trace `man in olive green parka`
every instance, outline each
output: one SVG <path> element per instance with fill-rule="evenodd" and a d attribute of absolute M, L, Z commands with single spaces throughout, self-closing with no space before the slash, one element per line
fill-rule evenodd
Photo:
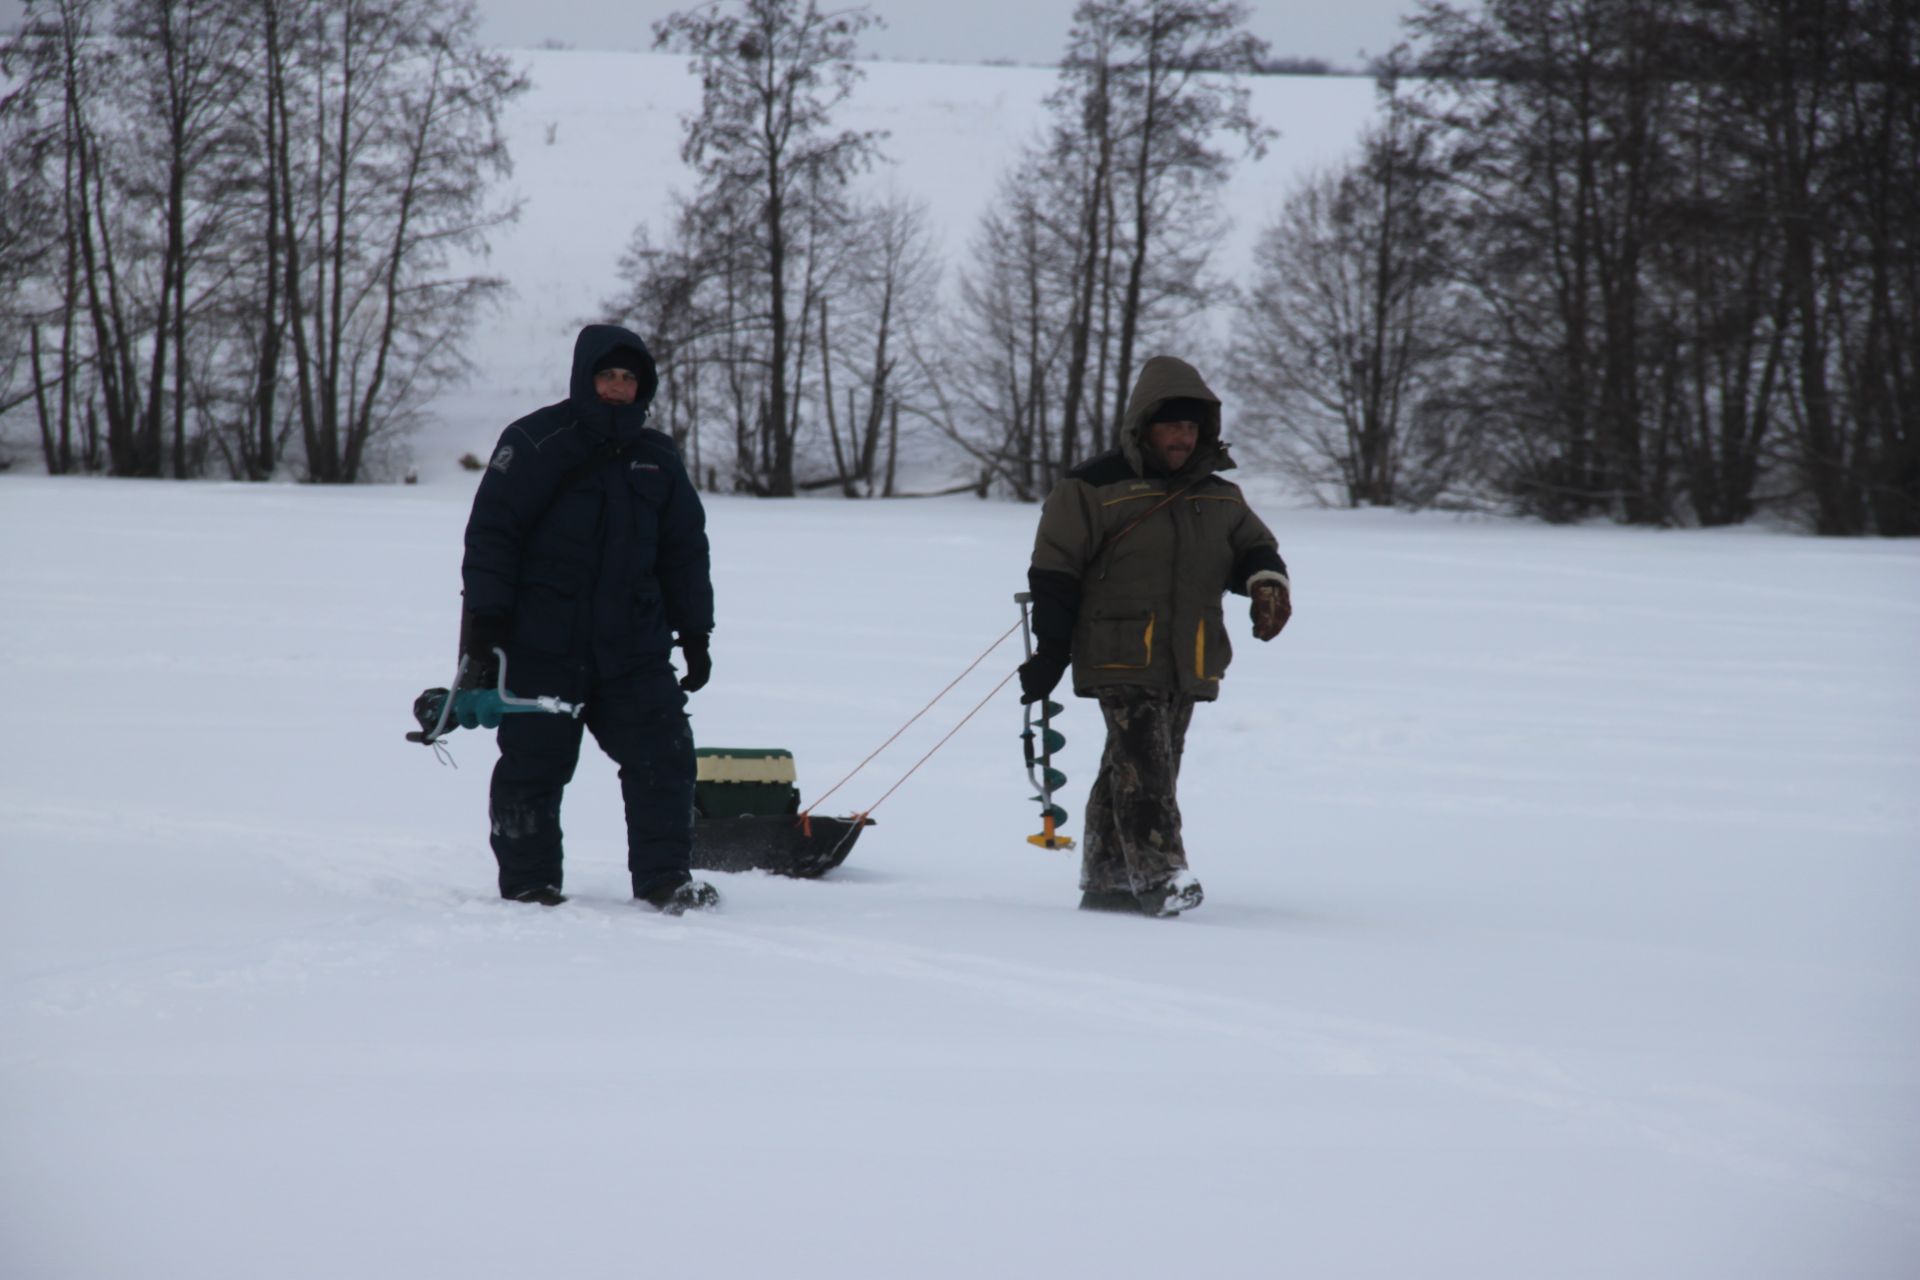
<path fill-rule="evenodd" d="M 1071 664 L 1075 694 L 1099 700 L 1108 732 L 1100 770 L 1088 797 L 1083 840 L 1082 908 L 1171 916 L 1201 904 L 1202 890 L 1187 868 L 1175 788 L 1185 736 L 1195 703 L 1215 699 L 1232 654 L 1221 606 L 1226 591 L 1250 596 L 1255 638 L 1270 641 L 1291 617 L 1289 576 L 1273 535 L 1221 472 L 1235 466 L 1220 439 L 1220 402 L 1191 364 L 1159 355 L 1143 365 L 1125 411 L 1119 448 L 1076 467 L 1054 488 L 1043 508 L 1029 572 L 1036 653 L 1019 671 L 1025 703 L 1045 699 Z"/>

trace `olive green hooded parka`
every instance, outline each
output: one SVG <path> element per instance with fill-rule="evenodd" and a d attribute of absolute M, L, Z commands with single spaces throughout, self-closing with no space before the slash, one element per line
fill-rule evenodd
<path fill-rule="evenodd" d="M 1192 365 L 1161 355 L 1143 365 L 1125 411 L 1119 448 L 1075 468 L 1054 488 L 1043 508 L 1028 576 L 1034 597 L 1033 626 L 1042 650 L 1070 648 L 1075 693 L 1091 697 L 1102 687 L 1141 686 L 1213 700 L 1233 653 L 1221 609 L 1224 592 L 1246 594 L 1256 578 L 1288 579 L 1274 536 L 1247 504 L 1239 488 L 1217 474 L 1235 466 L 1220 439 L 1219 401 Z M 1195 450 L 1178 472 L 1168 476 L 1143 441 L 1154 410 L 1165 401 L 1183 398 L 1208 404 Z"/>

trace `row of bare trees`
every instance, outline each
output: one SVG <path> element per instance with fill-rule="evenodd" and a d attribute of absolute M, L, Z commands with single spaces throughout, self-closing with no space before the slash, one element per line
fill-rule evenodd
<path fill-rule="evenodd" d="M 283 473 L 318 482 L 349 482 L 374 474 L 434 389 L 461 368 L 457 339 L 501 282 L 453 269 L 509 211 L 489 203 L 489 185 L 508 165 L 498 115 L 525 83 L 503 58 L 478 48 L 470 0 L 30 0 L 22 26 L 0 54 L 10 91 L 0 103 L 0 252 L 5 268 L 0 296 L 0 410 L 32 412 L 49 472 L 253 478 Z"/>
<path fill-rule="evenodd" d="M 950 286 L 923 206 L 861 191 L 885 137 L 839 126 L 870 12 L 796 0 L 725 0 L 659 22 L 657 45 L 687 54 L 704 90 L 681 148 L 691 179 L 667 228 L 637 230 L 609 314 L 646 332 L 662 362 L 658 415 L 706 485 L 771 496 L 830 486 L 851 497 L 899 494 L 960 457 L 969 487 L 1037 498 L 1072 464 L 1114 443 L 1136 365 L 1156 349 L 1208 357 L 1234 401 L 1233 429 L 1330 501 L 1503 506 L 1547 518 L 1721 524 L 1787 509 L 1826 533 L 1920 533 L 1920 30 L 1904 0 L 1492 0 L 1474 9 L 1425 0 L 1381 80 L 1383 109 L 1351 164 L 1302 185 L 1261 236 L 1251 279 L 1231 289 L 1210 273 L 1230 167 L 1269 141 L 1240 77 L 1270 61 L 1235 0 L 1081 0 L 1039 132 L 1006 171 Z M 0 408 L 31 411 L 51 470 L 358 479 L 458 363 L 457 336 L 499 282 L 451 271 L 506 212 L 487 203 L 487 181 L 505 168 L 498 111 L 524 84 L 503 61 L 474 47 L 468 0 L 37 0 L 5 55 L 11 92 L 0 107 Z M 945 460 L 908 481 L 916 447 Z M 1230 342 L 1210 349 L 1206 334 L 1224 316 Z"/>
<path fill-rule="evenodd" d="M 1904 0 L 1492 0 L 1474 10 L 1427 2 L 1382 89 L 1386 108 L 1353 164 L 1303 186 L 1263 235 L 1256 278 L 1237 308 L 1235 387 L 1272 423 L 1271 452 L 1322 494 L 1351 503 L 1495 502 L 1550 519 L 1601 517 L 1646 524 L 1741 522 L 1768 508 L 1792 512 L 1823 533 L 1920 534 L 1920 101 L 1920 14 Z"/>
<path fill-rule="evenodd" d="M 1236 151 L 1258 152 L 1272 134 L 1253 118 L 1236 73 L 1258 70 L 1266 47 L 1244 31 L 1245 6 L 1208 0 L 1084 0 L 1077 11 L 1044 129 L 1004 175 L 956 286 L 947 291 L 924 209 L 905 197 L 859 198 L 854 182 L 881 155 L 881 135 L 836 128 L 833 114 L 855 85 L 858 37 L 874 20 L 866 10 L 823 11 L 811 0 L 743 0 L 676 14 L 655 26 L 658 45 L 688 54 L 703 85 L 702 109 L 687 120 L 683 154 L 695 180 L 664 237 L 642 226 L 623 264 L 629 287 L 605 309 L 648 333 L 663 364 L 659 412 L 706 481 L 769 496 L 828 486 L 852 496 L 893 495 L 906 440 L 930 442 L 965 459 L 966 487 L 1039 497 L 1067 466 L 1113 443 L 1135 366 L 1165 336 L 1223 295 L 1208 279 L 1207 258 L 1225 229 L 1217 198 Z"/>
<path fill-rule="evenodd" d="M 858 36 L 877 21 L 866 9 L 823 11 L 811 0 L 741 0 L 676 13 L 654 26 L 657 46 L 687 54 L 703 86 L 702 108 L 687 119 L 682 152 L 695 186 L 677 196 L 673 221 L 663 238 L 640 226 L 621 265 L 628 286 L 604 308 L 647 334 L 663 370 L 655 420 L 671 432 L 704 482 L 764 496 L 789 496 L 802 489 L 833 487 L 849 497 L 895 494 L 903 411 L 919 414 L 933 397 L 924 356 L 938 321 L 940 272 L 925 207 L 904 196 L 860 197 L 854 183 L 879 157 L 883 134 L 837 128 L 832 117 L 857 82 Z"/>
<path fill-rule="evenodd" d="M 1067 467 L 1114 444 L 1138 363 L 1169 341 L 1190 355 L 1192 342 L 1173 339 L 1226 291 L 1209 276 L 1208 261 L 1226 229 L 1218 198 L 1237 154 L 1259 155 L 1274 132 L 1254 118 L 1241 75 L 1260 69 L 1267 45 L 1246 31 L 1247 6 L 1214 0 L 1085 0 L 1077 9 L 1044 134 L 1000 181 L 999 197 L 981 225 L 961 288 L 962 305 L 951 371 L 967 411 L 946 428 L 994 482 L 1021 498 L 1042 497 Z"/>

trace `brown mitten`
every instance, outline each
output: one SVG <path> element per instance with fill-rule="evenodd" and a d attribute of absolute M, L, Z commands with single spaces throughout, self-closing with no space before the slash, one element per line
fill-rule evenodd
<path fill-rule="evenodd" d="M 1286 584 L 1274 579 L 1264 579 L 1255 583 L 1251 590 L 1251 617 L 1255 639 L 1269 641 L 1279 634 L 1291 617 L 1290 593 Z"/>

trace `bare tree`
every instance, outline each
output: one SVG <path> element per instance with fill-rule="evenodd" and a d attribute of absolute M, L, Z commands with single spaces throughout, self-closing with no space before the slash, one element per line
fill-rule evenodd
<path fill-rule="evenodd" d="M 1139 351 L 1178 330 L 1218 298 L 1206 264 L 1226 225 L 1214 199 L 1233 162 L 1221 143 L 1236 141 L 1256 155 L 1273 133 L 1251 117 L 1246 90 L 1233 74 L 1257 69 L 1266 46 L 1243 30 L 1246 6 L 1212 0 L 1084 0 L 1075 14 L 1046 133 L 1009 168 L 1002 198 L 983 220 L 973 263 L 963 276 L 962 376 L 953 395 L 968 402 L 966 414 L 947 411 L 943 430 L 966 446 L 988 476 L 1023 498 L 1043 495 L 1066 468 L 1116 441 Z"/>
<path fill-rule="evenodd" d="M 699 254 L 677 237 L 673 246 L 658 246 L 644 223 L 635 232 L 620 262 L 620 276 L 629 285 L 623 293 L 605 301 L 602 308 L 609 323 L 631 323 L 646 335 L 660 372 L 660 385 L 652 410 L 652 422 L 670 435 L 687 460 L 689 471 L 698 484 L 702 477 L 702 390 L 712 337 L 725 329 L 724 321 L 706 311 L 708 277 Z M 691 228 L 692 218 L 683 207 L 678 220 L 683 234 Z"/>
<path fill-rule="evenodd" d="M 1252 117 L 1247 89 L 1231 77 L 1259 71 L 1269 46 L 1242 28 L 1251 10 L 1235 0 L 1085 0 L 1078 15 L 1081 26 L 1111 25 L 1110 65 L 1081 73 L 1100 79 L 1118 154 L 1123 277 L 1118 305 L 1112 403 L 1105 444 L 1116 442 L 1135 372 L 1135 357 L 1153 299 L 1185 298 L 1194 311 L 1205 301 L 1200 276 L 1208 250 L 1222 229 L 1206 214 L 1230 171 L 1231 159 L 1215 139 L 1238 138 L 1249 154 L 1260 155 L 1273 132 Z"/>
<path fill-rule="evenodd" d="M 436 386 L 461 368 L 457 339 L 504 284 L 495 278 L 448 271 L 455 250 L 478 250 L 487 232 L 514 214 L 487 201 L 489 179 L 509 170 L 499 112 L 527 83 L 503 57 L 478 47 L 471 0 L 320 0 L 304 12 L 299 59 L 282 82 L 286 148 L 278 188 L 296 402 L 308 478 L 324 482 L 353 482 L 382 443 L 406 429 Z"/>
<path fill-rule="evenodd" d="M 301 33 L 309 24 L 307 12 L 313 0 L 241 0 L 237 16 L 258 56 L 246 96 L 250 164 L 235 193 L 244 210 L 244 245 L 236 250 L 236 274 L 229 301 L 230 329 L 236 336 L 237 412 L 218 442 L 235 477 L 262 480 L 275 474 L 295 425 L 280 399 L 291 314 L 287 300 L 295 279 L 290 190 L 294 184 L 289 79 L 302 50 Z"/>
<path fill-rule="evenodd" d="M 1264 450 L 1316 495 L 1337 492 L 1346 505 L 1425 505 L 1452 496 L 1474 475 L 1471 416 L 1448 411 L 1457 302 L 1446 255 L 1445 187 L 1432 170 L 1431 135 L 1390 105 L 1386 122 L 1365 138 L 1359 159 L 1343 171 L 1312 179 L 1298 189 L 1257 243 L 1254 279 L 1237 297 L 1229 383 L 1243 402 L 1242 423 L 1266 425 L 1249 441 L 1244 426 L 1238 439 Z"/>
<path fill-rule="evenodd" d="M 1452 137 L 1449 161 L 1465 205 L 1463 228 L 1473 248 L 1461 257 L 1496 323 L 1498 337 L 1487 349 L 1489 379 L 1513 393 L 1495 410 L 1507 423 L 1508 486 L 1527 509 L 1557 519 L 1610 511 L 1631 522 L 1666 522 L 1673 514 L 1662 440 L 1647 430 L 1648 304 L 1649 258 L 1671 210 L 1660 194 L 1671 189 L 1679 168 L 1665 124 L 1683 97 L 1683 83 L 1663 60 L 1664 9 L 1645 0 L 1493 0 L 1477 14 L 1429 2 L 1413 25 L 1427 43 L 1423 70 L 1433 74 L 1428 101 Z"/>
<path fill-rule="evenodd" d="M 1073 442 L 1062 407 L 1074 393 L 1069 365 L 1089 331 L 1079 323 L 1084 314 L 1077 244 L 1050 215 L 1066 184 L 1040 152 L 1032 152 L 1021 167 L 1004 175 L 974 237 L 971 261 L 960 281 L 960 307 L 937 356 L 923 351 L 918 356 L 934 391 L 926 415 L 946 438 L 966 452 L 988 478 L 1023 501 L 1040 498 L 1074 458 Z"/>
<path fill-rule="evenodd" d="M 117 115 L 126 132 L 120 143 L 120 206 L 127 213 L 132 242 L 122 247 L 138 266 L 126 275 L 143 317 L 138 329 L 146 336 L 146 374 L 138 438 L 146 443 L 139 470 L 146 475 L 162 472 L 159 449 L 168 448 L 171 473 L 182 477 L 199 471 L 188 456 L 189 369 L 196 341 L 188 329 L 222 285 L 217 260 L 234 211 L 229 195 L 232 163 L 244 143 L 238 120 L 248 73 L 242 28 L 232 20 L 226 0 L 121 0 L 113 30 L 119 59 Z"/>
<path fill-rule="evenodd" d="M 1859 300 L 1850 310 L 1854 320 L 1844 355 L 1850 405 L 1869 439 L 1870 463 L 1866 483 L 1874 530 L 1884 535 L 1920 536 L 1920 251 L 1915 250 L 1914 229 L 1920 226 L 1920 54 L 1920 15 L 1908 0 L 1871 0 L 1863 5 L 1855 49 L 1856 73 L 1849 78 L 1839 121 L 1846 141 L 1836 160 L 1837 189 L 1850 195 L 1848 221 L 1855 230 L 1853 262 Z"/>
<path fill-rule="evenodd" d="M 1783 276 L 1784 239 L 1778 221 L 1769 215 L 1767 144 L 1742 101 L 1752 91 L 1743 76 L 1702 79 L 1676 102 L 1668 122 L 1682 163 L 1680 180 L 1661 196 L 1672 212 L 1649 255 L 1649 412 L 1659 415 L 1674 443 L 1682 487 L 1695 520 L 1704 525 L 1737 524 L 1756 513 L 1762 477 L 1786 413 L 1791 309 Z M 1692 41 L 1697 52 L 1686 60 L 1697 66 L 1726 65 L 1737 37 L 1720 21 L 1678 28 L 1672 38 Z"/>
<path fill-rule="evenodd" d="M 1507 487 L 1524 509 L 1558 519 L 1603 512 L 1633 522 L 1745 520 L 1767 499 L 1801 509 L 1822 533 L 1920 532 L 1920 446 L 1916 446 L 1916 282 L 1910 240 L 1920 182 L 1920 19 L 1905 0 L 1725 4 L 1714 0 L 1490 0 L 1477 12 L 1426 2 L 1412 23 L 1430 118 L 1439 126 L 1463 208 L 1461 275 L 1484 304 L 1475 381 Z"/>
<path fill-rule="evenodd" d="M 1741 34 L 1757 63 L 1746 100 L 1767 144 L 1769 194 L 1784 241 L 1784 287 L 1792 324 L 1789 386 L 1794 408 L 1795 466 L 1811 504 L 1814 528 L 1827 534 L 1920 533 L 1920 354 L 1920 275 L 1912 240 L 1920 189 L 1920 20 L 1910 3 L 1852 0 L 1815 15 L 1785 3 L 1758 6 Z"/>
<path fill-rule="evenodd" d="M 840 325 L 828 326 L 828 298 L 821 298 L 822 399 L 839 486 L 847 497 L 893 496 L 893 478 L 898 463 L 898 407 L 923 392 L 924 371 L 908 357 L 919 335 L 930 330 L 937 309 L 940 266 L 932 250 L 926 206 L 895 195 L 861 210 L 844 280 Z M 838 368 L 845 395 L 845 440 L 843 445 L 832 374 Z M 829 334 L 840 346 L 829 352 Z"/>
<path fill-rule="evenodd" d="M 811 0 L 741 0 L 679 12 L 655 24 L 656 45 L 688 53 L 704 87 L 700 111 L 687 119 L 682 155 L 698 176 L 699 189 L 689 200 L 701 245 L 721 259 L 707 277 L 723 296 L 722 313 L 730 326 L 724 376 L 737 411 L 751 414 L 753 438 L 736 441 L 735 484 L 751 492 L 784 497 L 796 491 L 795 456 L 809 371 L 805 353 L 822 298 L 828 296 L 849 218 L 848 184 L 875 156 L 880 134 L 832 129 L 832 111 L 851 92 L 859 74 L 852 61 L 860 33 L 878 21 L 865 8 L 824 12 Z"/>
<path fill-rule="evenodd" d="M 1070 264 L 1068 334 L 1057 448 L 1050 448 L 1044 413 L 1034 416 L 1036 458 L 1046 476 L 1041 493 L 1081 455 L 1081 422 L 1089 423 L 1087 452 L 1097 452 L 1105 434 L 1100 428 L 1100 389 L 1105 383 L 1117 244 L 1119 123 L 1115 117 L 1115 64 L 1118 60 L 1118 16 L 1102 6 L 1083 4 L 1076 12 L 1060 84 L 1048 101 L 1057 118 L 1041 189 L 1048 191 L 1054 209 L 1048 253 Z M 1043 176 L 1037 165 L 1027 165 L 1028 182 Z"/>
<path fill-rule="evenodd" d="M 357 480 L 416 414 L 437 381 L 460 367 L 456 339 L 500 282 L 452 270 L 454 251 L 473 251 L 509 211 L 488 205 L 487 182 L 507 168 L 498 112 L 525 85 L 502 58 L 478 49 L 469 0 L 118 0 L 108 27 L 100 0 L 48 0 L 30 5 L 26 25 L 6 49 L 7 72 L 19 87 L 8 99 L 8 184 L 59 216 L 58 255 L 42 255 L 31 289 L 42 322 L 30 327 L 43 438 L 60 468 L 71 464 L 70 442 L 104 421 L 105 452 L 116 475 L 200 474 L 217 454 L 232 474 L 263 478 L 279 465 L 284 437 L 297 422 L 307 479 Z M 292 412 L 278 393 L 291 367 Z"/>
<path fill-rule="evenodd" d="M 114 126 L 105 98 L 112 79 L 112 43 L 99 28 L 106 7 L 102 0 L 56 0 L 30 6 L 20 30 L 4 50 L 4 68 L 14 87 L 4 100 L 10 145 L 6 148 L 10 202 L 18 221 L 32 205 L 58 209 L 57 239 L 25 266 L 31 282 L 23 291 L 33 354 L 36 410 L 50 469 L 63 472 L 75 465 L 74 436 L 81 436 L 87 466 L 105 462 L 122 474 L 138 474 L 158 456 L 157 444 L 138 438 L 137 383 L 131 350 L 137 332 L 121 294 L 113 237 L 115 198 L 109 196 L 107 138 Z"/>
<path fill-rule="evenodd" d="M 44 270 L 44 263 L 60 261 L 64 227 L 59 203 L 65 187 L 43 179 L 48 160 L 41 152 L 55 142 L 20 108 L 18 93 L 0 103 L 0 172 L 0 416 L 17 407 L 31 403 L 36 416 L 42 456 L 50 475 L 71 471 L 74 461 L 70 414 L 55 414 L 55 397 L 69 405 L 67 365 L 72 315 L 56 287 L 57 276 Z M 54 334 L 62 335 L 55 350 L 49 350 Z"/>

